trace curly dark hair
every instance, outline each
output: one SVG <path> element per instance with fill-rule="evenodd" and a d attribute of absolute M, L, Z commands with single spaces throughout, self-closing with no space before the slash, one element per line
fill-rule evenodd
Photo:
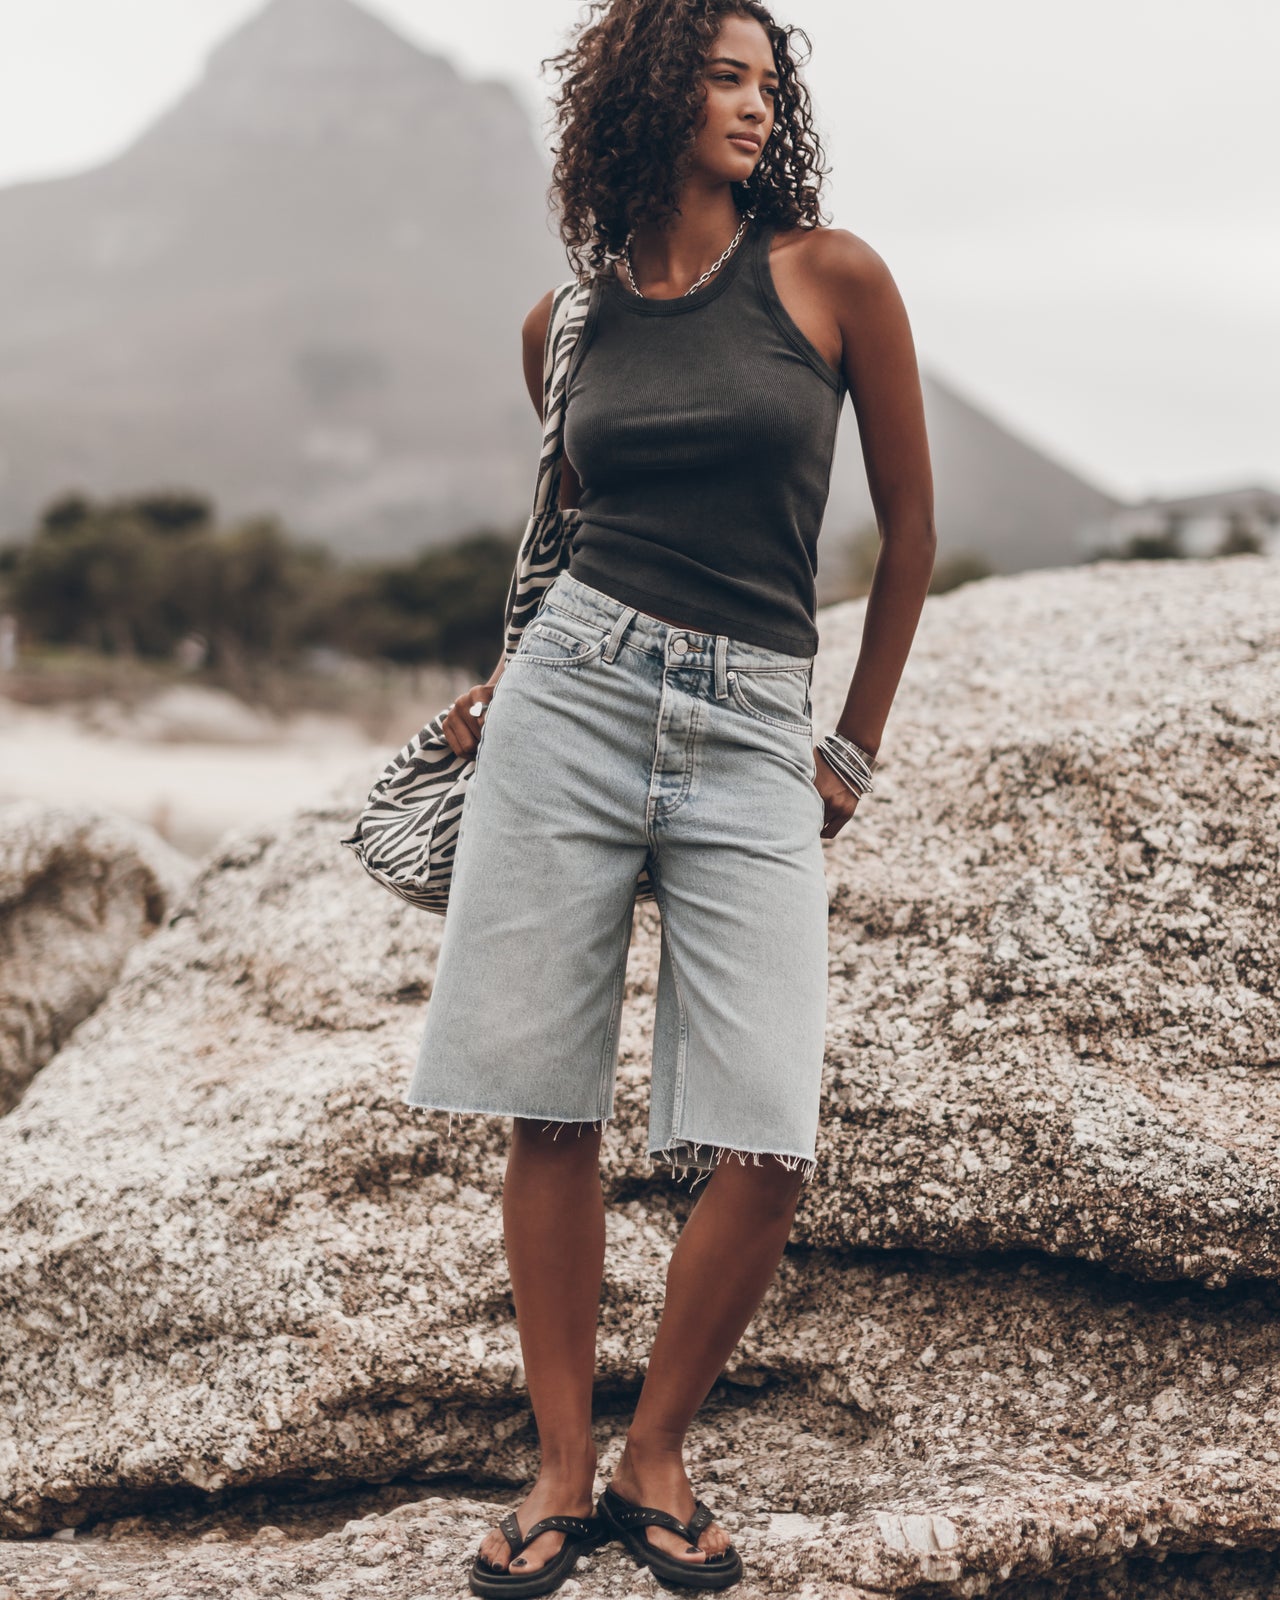
<path fill-rule="evenodd" d="M 551 103 L 557 135 L 549 199 L 560 210 L 560 234 L 579 279 L 597 275 L 620 252 L 630 228 L 642 222 L 663 223 L 675 213 L 682 159 L 691 144 L 704 93 L 701 82 L 707 54 L 727 15 L 757 20 L 769 35 L 778 77 L 774 129 L 749 179 L 730 185 L 740 210 L 753 210 L 760 221 L 783 227 L 819 225 L 823 150 L 813 124 L 810 97 L 798 71 L 792 41 L 802 40 L 807 58 L 812 43 L 800 28 L 778 24 L 760 0 L 593 0 L 569 47 L 541 61 L 561 79 Z"/>

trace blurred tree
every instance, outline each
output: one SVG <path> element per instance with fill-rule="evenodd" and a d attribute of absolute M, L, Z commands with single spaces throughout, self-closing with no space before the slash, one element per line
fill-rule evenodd
<path fill-rule="evenodd" d="M 214 505 L 211 499 L 201 494 L 178 489 L 146 493 L 116 502 L 118 507 L 131 513 L 151 529 L 162 535 L 184 535 L 212 526 L 214 518 Z"/>
<path fill-rule="evenodd" d="M 1166 532 L 1155 534 L 1136 534 L 1131 536 L 1119 553 L 1119 559 L 1138 560 L 1182 559 L 1185 554 L 1177 538 Z"/>
<path fill-rule="evenodd" d="M 120 656 L 131 657 L 137 654 L 163 588 L 163 567 L 146 526 L 125 507 L 113 507 L 86 523 L 84 583 L 86 597 L 91 613 L 90 622 L 100 648 Z"/>
<path fill-rule="evenodd" d="M 21 562 L 25 547 L 17 542 L 0 545 L 0 615 L 17 611 L 14 594 L 14 579 Z"/>
<path fill-rule="evenodd" d="M 403 663 L 442 661 L 487 674 L 502 646 L 503 607 L 521 529 L 481 529 L 454 543 L 430 548 L 408 562 L 344 565 L 323 547 L 295 543 L 274 516 L 251 517 L 223 530 L 215 525 L 212 501 L 198 494 L 168 488 L 97 503 L 78 493 L 65 494 L 45 507 L 32 540 L 15 548 L 0 585 L 30 635 L 50 643 L 73 643 L 126 656 L 137 654 L 171 661 L 181 640 L 208 640 L 210 665 L 235 692 L 252 697 L 267 692 L 269 668 L 292 663 L 303 648 L 319 644 Z"/>
<path fill-rule="evenodd" d="M 24 550 L 11 580 L 13 603 L 28 627 L 39 637 L 55 642 L 72 642 L 126 656 L 137 654 L 146 620 L 154 608 L 162 588 L 161 564 L 155 559 L 147 529 L 127 509 L 95 507 L 81 495 L 67 495 L 47 506 L 35 537 Z"/>
<path fill-rule="evenodd" d="M 83 526 L 93 515 L 93 506 L 86 496 L 77 491 L 71 491 L 55 499 L 47 505 L 41 515 L 38 532 L 54 536 L 75 531 Z"/>
<path fill-rule="evenodd" d="M 446 664 L 469 667 L 481 676 L 487 676 L 502 648 L 503 610 L 519 540 L 489 528 L 423 554 L 418 561 L 418 579 L 425 589 L 436 621 L 435 657 Z"/>
<path fill-rule="evenodd" d="M 260 546 L 271 551 L 267 569 L 279 565 L 290 547 L 282 531 L 253 529 L 229 536 L 224 550 L 212 525 L 213 506 L 205 496 L 167 489 L 96 504 L 78 492 L 60 496 L 43 511 L 34 537 L 21 552 L 11 579 L 12 601 L 30 631 L 47 642 L 79 644 L 117 654 L 170 656 L 178 638 L 203 623 L 211 604 L 236 615 L 238 631 L 262 634 L 264 618 L 280 598 L 260 554 L 245 554 Z M 244 653 L 229 642 L 226 649 L 242 662 Z M 248 575 L 235 569 L 248 561 Z"/>
<path fill-rule="evenodd" d="M 880 536 L 877 523 L 871 521 L 859 528 L 847 542 L 843 552 L 848 591 L 840 598 L 858 598 L 870 593 L 880 549 Z M 992 574 L 994 568 L 985 558 L 974 552 L 961 551 L 936 561 L 929 587 L 929 593 L 941 593 Z"/>
<path fill-rule="evenodd" d="M 1183 543 L 1183 518 L 1179 513 L 1170 512 L 1165 515 L 1163 527 L 1157 532 L 1133 534 L 1118 553 L 1118 558 L 1134 560 L 1183 559 L 1187 555 Z"/>
<path fill-rule="evenodd" d="M 1219 556 L 1230 556 L 1240 554 L 1260 554 L 1264 550 L 1263 541 L 1243 513 L 1237 510 L 1230 513 L 1226 527 L 1214 553 Z"/>
<path fill-rule="evenodd" d="M 213 663 L 223 672 L 234 691 L 246 697 L 255 695 L 261 683 L 256 667 L 288 658 L 294 645 L 294 625 L 301 589 L 293 548 L 278 519 L 264 516 L 247 519 L 223 534 L 184 541 L 179 563 L 188 583 L 190 628 L 204 635 L 210 642 Z"/>
<path fill-rule="evenodd" d="M 928 590 L 932 594 L 944 593 L 968 583 L 993 575 L 995 568 L 986 558 L 976 552 L 959 551 L 935 563 Z"/>
<path fill-rule="evenodd" d="M 859 598 L 869 594 L 880 549 L 880 536 L 878 526 L 874 520 L 861 525 L 846 539 L 841 550 L 841 580 L 837 593 L 839 599 Z"/>
<path fill-rule="evenodd" d="M 404 664 L 434 660 L 464 667 L 487 676 L 501 651 L 504 606 L 520 534 L 484 528 L 451 544 L 429 548 L 409 563 L 354 570 L 349 606 L 338 642 L 355 653 L 379 655 Z"/>

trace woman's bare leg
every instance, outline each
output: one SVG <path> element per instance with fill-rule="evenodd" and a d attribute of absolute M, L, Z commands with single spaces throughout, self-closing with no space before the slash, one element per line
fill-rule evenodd
<path fill-rule="evenodd" d="M 631 1427 L 612 1485 L 626 1498 L 663 1509 L 686 1521 L 693 1512 L 696 1498 L 683 1464 L 683 1445 L 688 1426 L 740 1339 L 774 1275 L 792 1225 L 803 1184 L 802 1175 L 763 1155 L 759 1166 L 732 1158 L 718 1164 L 684 1226 L 668 1266 L 666 1300 Z M 728 1533 L 715 1522 L 700 1534 L 696 1551 L 670 1530 L 649 1526 L 644 1531 L 651 1542 L 676 1557 L 699 1563 L 731 1543 Z"/>
<path fill-rule="evenodd" d="M 590 1425 L 604 1247 L 604 1207 L 599 1167 L 600 1130 L 591 1124 L 547 1124 L 515 1118 L 503 1190 L 504 1233 L 529 1397 L 537 1425 L 541 1457 L 539 1477 L 516 1511 L 523 1530 L 547 1514 L 590 1515 L 593 1509 L 596 1451 Z M 563 1545 L 564 1533 L 550 1530 L 538 1536 L 513 1563 L 514 1570 L 528 1574 L 553 1557 Z M 511 1552 L 503 1534 L 494 1528 L 484 1537 L 479 1550 L 492 1563 L 507 1568 Z"/>

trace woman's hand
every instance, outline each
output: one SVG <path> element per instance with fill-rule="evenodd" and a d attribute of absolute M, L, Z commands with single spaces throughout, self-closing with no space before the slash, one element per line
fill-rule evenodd
<path fill-rule="evenodd" d="M 442 731 L 447 742 L 457 755 L 468 757 L 474 755 L 479 743 L 483 717 L 472 714 L 471 707 L 479 705 L 488 705 L 496 687 L 491 682 L 472 686 L 457 697 L 450 707 L 442 723 Z"/>
<path fill-rule="evenodd" d="M 834 838 L 855 813 L 860 795 L 847 785 L 833 770 L 822 755 L 821 750 L 815 747 L 815 785 L 825 804 L 825 820 L 820 832 L 820 838 Z"/>

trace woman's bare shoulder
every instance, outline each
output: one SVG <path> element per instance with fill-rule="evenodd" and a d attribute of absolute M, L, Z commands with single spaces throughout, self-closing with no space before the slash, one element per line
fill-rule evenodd
<path fill-rule="evenodd" d="M 555 294 L 555 287 L 547 291 L 531 309 L 526 316 L 522 328 L 522 338 L 526 351 L 531 344 L 536 348 L 540 361 Z"/>
<path fill-rule="evenodd" d="M 882 257 L 866 240 L 843 227 L 818 226 L 776 229 L 773 239 L 773 250 L 794 252 L 797 263 L 833 287 L 850 289 L 878 287 L 888 275 L 888 268 Z"/>

